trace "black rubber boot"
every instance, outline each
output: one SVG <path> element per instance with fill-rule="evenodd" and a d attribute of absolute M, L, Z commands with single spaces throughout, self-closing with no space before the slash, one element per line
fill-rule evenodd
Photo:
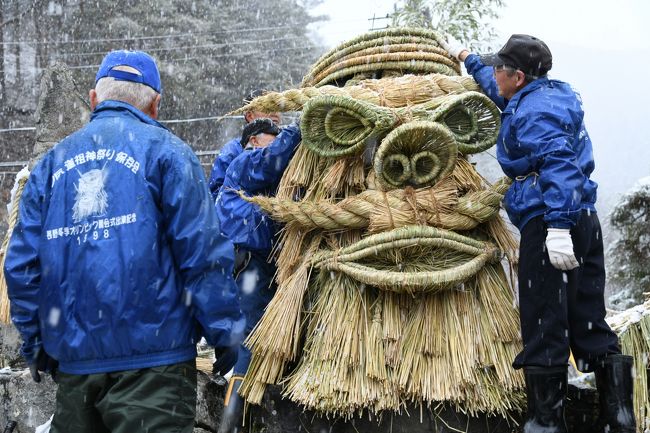
<path fill-rule="evenodd" d="M 633 357 L 624 355 L 609 355 L 599 363 L 595 371 L 596 382 L 599 395 L 601 428 L 599 431 L 609 433 L 636 433 L 636 426 L 633 403 L 633 380 L 632 375 Z"/>
<path fill-rule="evenodd" d="M 567 367 L 525 367 L 524 372 L 526 384 L 527 402 L 528 412 L 522 433 L 567 433 L 567 427 L 565 422 L 564 413 L 566 404 L 567 386 Z"/>
<path fill-rule="evenodd" d="M 224 401 L 224 408 L 218 431 L 218 433 L 240 433 L 242 430 L 244 406 L 244 399 L 237 393 L 243 381 L 243 377 L 239 376 L 232 376 L 229 385 Z"/>

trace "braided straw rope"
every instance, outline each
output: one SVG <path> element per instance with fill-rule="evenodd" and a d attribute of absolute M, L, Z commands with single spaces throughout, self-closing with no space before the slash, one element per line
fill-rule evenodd
<path fill-rule="evenodd" d="M 498 251 L 492 244 L 480 241 L 446 230 L 425 226 L 406 226 L 394 230 L 369 236 L 347 247 L 315 254 L 312 260 L 313 267 L 342 272 L 360 282 L 391 291 L 412 293 L 417 292 L 433 292 L 460 284 L 474 275 L 487 263 L 496 263 L 500 258 Z M 433 269 L 423 266 L 423 270 L 400 271 L 373 266 L 369 261 L 378 262 L 383 253 L 396 251 L 407 254 L 405 249 L 422 250 L 423 254 L 432 253 L 447 249 L 459 255 L 442 260 L 436 260 Z M 411 261 L 422 260 L 422 256 L 415 259 L 412 255 Z M 397 269 L 402 265 L 397 258 Z M 434 269 L 442 265 L 444 269 Z M 471 260 L 467 256 L 474 256 Z"/>
<path fill-rule="evenodd" d="M 386 36 L 381 37 L 366 39 L 355 44 L 341 49 L 336 48 L 330 51 L 331 55 L 327 56 L 327 53 L 312 67 L 307 75 L 303 78 L 302 86 L 308 85 L 307 82 L 313 78 L 313 74 L 315 74 L 342 58 L 349 58 L 358 52 L 363 52 L 369 49 L 381 47 L 409 44 L 414 44 L 420 47 L 428 47 L 432 49 L 439 47 L 436 40 L 426 37 L 411 35 L 398 35 Z M 449 54 L 450 60 L 452 58 Z"/>
<path fill-rule="evenodd" d="M 420 38 L 418 42 L 391 41 L 377 46 L 371 46 L 359 49 L 349 54 L 337 58 L 338 63 L 364 56 L 377 54 L 394 53 L 406 53 L 410 52 L 421 53 L 432 53 L 440 55 L 444 57 L 442 62 L 453 68 L 458 68 L 458 62 L 454 61 L 444 49 L 433 44 L 430 39 Z M 330 65 L 320 71 L 325 70 L 333 66 Z"/>
<path fill-rule="evenodd" d="M 246 105 L 227 114 L 232 115 L 244 113 L 248 111 L 259 111 L 267 113 L 297 111 L 301 110 L 309 99 L 319 96 L 329 95 L 348 96 L 354 99 L 372 103 L 376 105 L 394 108 L 423 103 L 439 96 L 480 90 L 473 78 L 469 76 L 450 76 L 439 74 L 407 75 L 401 77 L 363 80 L 358 85 L 342 87 L 327 85 L 319 87 L 306 87 L 298 89 L 292 89 L 282 92 L 269 92 L 254 99 Z"/>
<path fill-rule="evenodd" d="M 343 43 L 324 54 L 315 64 L 310 71 L 304 78 L 301 87 L 312 86 L 315 84 L 314 77 L 323 70 L 341 59 L 349 59 L 351 54 L 373 47 L 378 47 L 389 46 L 394 44 L 415 43 L 424 46 L 429 46 L 435 48 L 440 48 L 440 41 L 443 39 L 439 33 L 430 30 L 417 28 L 392 28 L 384 30 L 366 33 Z M 460 75 L 460 66 L 456 63 L 451 71 L 451 75 Z M 404 69 L 400 67 L 394 68 L 381 67 L 374 69 Z M 449 60 L 454 60 L 451 56 L 447 55 Z"/>
<path fill-rule="evenodd" d="M 455 200 L 455 187 L 446 179 L 433 187 L 416 190 L 413 194 L 415 200 L 405 200 L 408 194 L 406 190 L 399 189 L 383 192 L 369 189 L 358 195 L 347 198 L 336 204 L 325 200 L 296 202 L 291 200 L 262 196 L 248 197 L 240 193 L 242 198 L 259 206 L 275 220 L 285 223 L 296 224 L 306 230 L 317 229 L 332 231 L 339 231 L 349 229 L 359 229 L 369 227 L 369 231 L 375 233 L 407 225 L 422 223 L 436 227 L 452 230 L 471 230 L 479 224 L 494 218 L 499 212 L 501 201 L 511 182 L 509 178 L 505 177 L 494 184 L 490 189 L 472 192 Z"/>
<path fill-rule="evenodd" d="M 418 51 L 396 52 L 387 52 L 376 54 L 359 55 L 333 64 L 313 77 L 316 87 L 330 83 L 336 80 L 349 75 L 354 75 L 351 71 L 356 72 L 383 69 L 382 65 L 394 62 L 408 62 L 412 64 L 398 68 L 400 69 L 413 70 L 413 66 L 419 62 L 426 62 L 432 69 L 437 68 L 439 72 L 448 75 L 459 75 L 455 68 L 457 64 L 444 55 L 434 52 L 426 52 L 427 48 L 425 46 L 423 50 Z M 356 69 L 362 65 L 368 66 L 364 69 Z"/>
<path fill-rule="evenodd" d="M 443 74 L 451 76 L 455 76 L 460 75 L 455 70 L 444 64 L 431 60 L 409 60 L 410 56 L 404 55 L 402 60 L 388 60 L 388 57 L 384 57 L 380 61 L 353 66 L 346 67 L 342 69 L 338 69 L 333 73 L 314 83 L 313 86 L 317 87 L 351 77 L 360 73 L 373 72 L 387 70 L 398 70 L 401 74 L 416 73 L 416 72 L 425 74 L 434 73 Z"/>
<path fill-rule="evenodd" d="M 2 257 L 0 261 L 0 323 L 8 324 L 11 322 L 10 315 L 10 303 L 8 298 L 7 285 L 4 273 L 4 267 L 8 245 L 14 228 L 18 221 L 19 208 L 21 196 L 28 179 L 28 177 L 26 176 L 18 179 L 18 184 L 16 192 L 11 204 L 11 213 L 9 214 L 7 231 L 3 241 L 1 251 Z"/>

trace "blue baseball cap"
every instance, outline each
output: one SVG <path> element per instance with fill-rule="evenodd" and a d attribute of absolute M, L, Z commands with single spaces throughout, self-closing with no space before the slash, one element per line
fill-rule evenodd
<path fill-rule="evenodd" d="M 158 93 L 162 93 L 160 75 L 155 60 L 147 53 L 140 51 L 119 50 L 110 52 L 105 56 L 96 75 L 95 84 L 102 78 L 111 77 L 117 80 L 134 82 L 143 84 L 148 86 Z M 134 73 L 113 69 L 118 66 L 128 66 L 137 70 L 140 75 Z"/>

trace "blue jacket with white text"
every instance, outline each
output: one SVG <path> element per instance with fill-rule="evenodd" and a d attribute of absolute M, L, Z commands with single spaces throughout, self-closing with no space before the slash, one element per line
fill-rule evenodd
<path fill-rule="evenodd" d="M 514 181 L 504 197 L 504 205 L 512 223 L 521 230 L 529 220 L 542 214 L 549 228 L 570 228 L 575 225 L 582 210 L 595 211 L 597 184 L 589 178 L 595 167 L 591 141 L 584 125 L 584 113 L 580 97 L 567 83 L 542 77 L 529 83 L 508 101 L 499 95 L 492 67 L 483 65 L 478 55 L 472 54 L 465 59 L 465 66 L 484 91 L 502 111 L 501 126 L 497 141 L 497 158 L 504 173 Z"/>
<path fill-rule="evenodd" d="M 212 346 L 222 348 L 238 345 L 245 325 L 232 276 L 234 257 L 233 246 L 220 232 L 219 224 L 200 164 L 191 149 L 159 123 L 128 104 L 117 101 L 105 101 L 97 106 L 88 125 L 64 139 L 46 154 L 34 168 L 22 194 L 19 217 L 8 248 L 5 267 L 13 321 L 23 337 L 22 353 L 31 364 L 41 347 L 58 362 L 60 371 L 71 374 L 87 374 L 145 368 L 187 361 L 196 356 L 196 344 L 203 335 Z"/>

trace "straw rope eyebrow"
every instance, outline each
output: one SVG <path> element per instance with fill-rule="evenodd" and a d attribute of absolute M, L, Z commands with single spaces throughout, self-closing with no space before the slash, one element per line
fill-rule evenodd
<path fill-rule="evenodd" d="M 364 80 L 353 86 L 339 87 L 328 85 L 287 90 L 282 92 L 269 92 L 254 99 L 249 103 L 227 114 L 232 115 L 241 114 L 249 111 L 274 112 L 281 112 L 300 111 L 309 99 L 319 96 L 329 95 L 348 96 L 355 99 L 391 108 L 397 108 L 429 101 L 435 97 L 472 91 L 480 91 L 479 86 L 471 76 L 448 76 L 440 74 L 430 74 L 428 75 L 407 75 L 394 78 L 372 79 Z"/>

